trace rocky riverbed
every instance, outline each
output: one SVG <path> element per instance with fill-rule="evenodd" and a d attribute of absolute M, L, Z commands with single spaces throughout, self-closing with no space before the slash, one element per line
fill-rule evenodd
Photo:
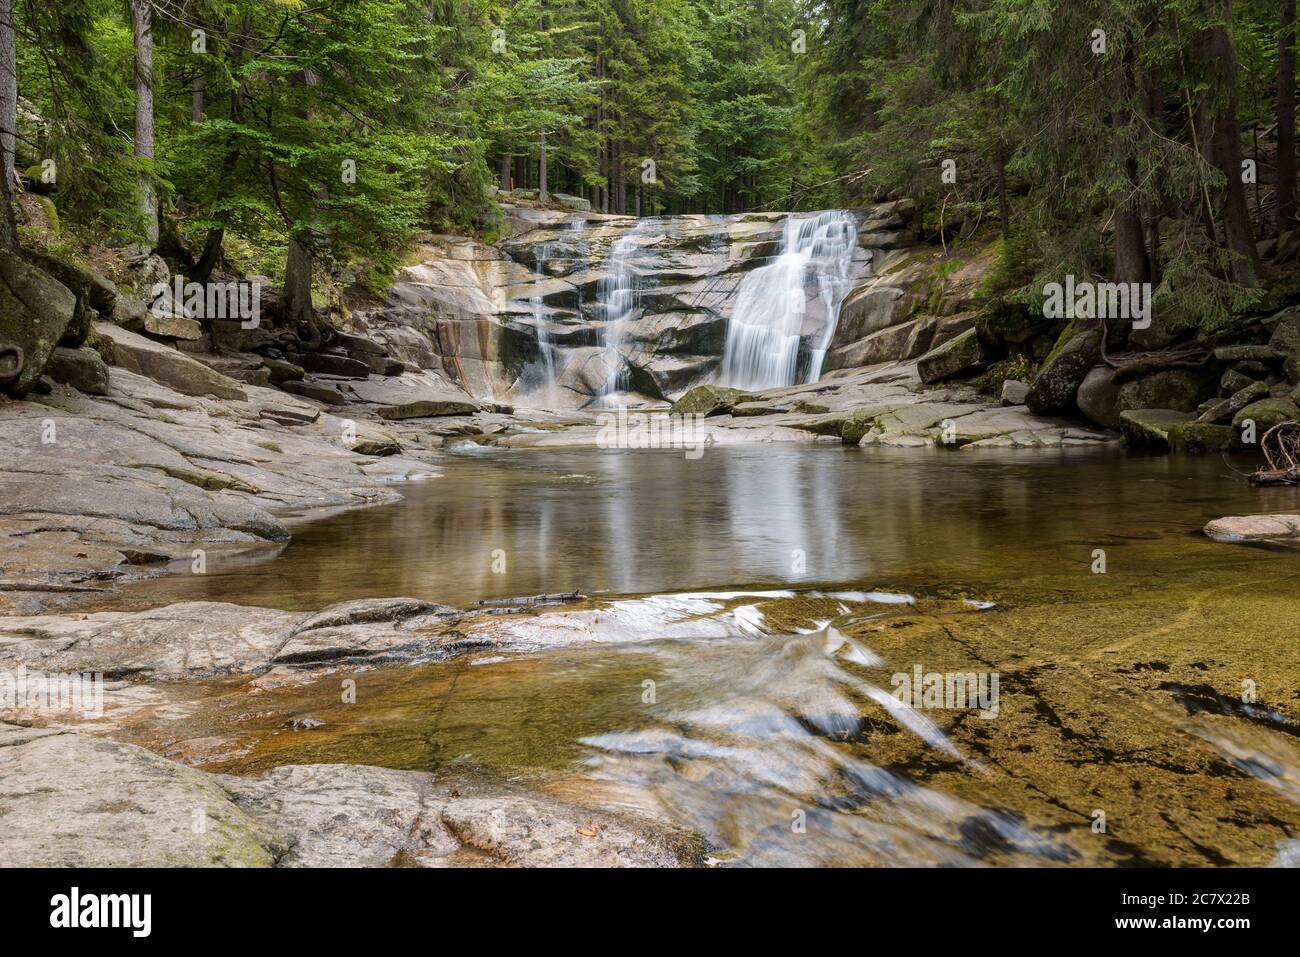
<path fill-rule="evenodd" d="M 605 447 L 616 415 L 691 417 L 703 446 L 822 446 L 960 450 L 963 460 L 1018 449 L 1078 454 L 1130 443 L 1229 449 L 1242 414 L 1287 416 L 1289 318 L 1270 318 L 1258 343 L 1216 357 L 1205 372 L 1129 379 L 1061 360 L 1095 344 L 1072 332 L 1031 382 L 1008 378 L 994 400 L 970 376 L 989 364 L 969 303 L 980 270 L 958 270 L 941 294 L 919 295 L 928 274 L 909 244 L 906 205 L 890 204 L 857 218 L 844 293 L 817 381 L 743 389 L 716 384 L 728 315 L 744 278 L 781 243 L 781 217 L 706 218 L 638 228 L 637 239 L 660 282 L 624 331 L 626 348 L 616 356 L 596 340 L 602 271 L 591 262 L 628 236 L 629 222 L 587 215 L 574 230 L 568 214 L 517 210 L 499 249 L 452 237 L 432 238 L 381 308 L 358 308 L 352 328 L 306 347 L 292 332 L 154 315 L 109 282 L 71 279 L 75 295 L 53 303 L 73 333 L 27 343 L 27 356 L 42 355 L 41 376 L 24 373 L 22 398 L 0 399 L 0 437 L 11 453 L 0 466 L 0 672 L 102 673 L 107 690 L 104 713 L 86 721 L 16 707 L 0 727 L 0 814 L 21 838 L 5 842 L 3 864 L 448 865 L 588 864 L 657 866 L 700 863 L 710 826 L 683 827 L 635 801 L 598 803 L 544 781 L 512 781 L 489 769 L 402 770 L 351 763 L 292 763 L 238 777 L 188 766 L 218 763 L 229 743 L 188 740 L 171 753 L 165 735 L 139 730 L 210 713 L 213 682 L 243 700 L 354 673 L 673 636 L 660 618 L 638 623 L 634 607 L 559 595 L 537 607 L 453 607 L 423 598 L 352 598 L 302 612 L 207 600 L 107 612 L 122 585 L 164 575 L 197 575 L 240 553 L 275 555 L 304 521 L 397 501 L 411 482 L 440 482 L 467 448 L 538 457 L 548 448 Z M 1218 542 L 1280 543 L 1297 537 L 1295 514 L 1231 516 L 1205 530 Z M 728 605 L 726 625 L 695 622 L 681 637 L 742 635 L 754 621 Z M 1050 384 L 1068 371 L 1079 402 L 1044 411 Z M 1178 401 L 1152 411 L 1158 384 Z M 811 630 L 825 620 L 804 615 L 787 628 Z M 549 383 L 533 379 L 543 359 L 550 362 Z M 1184 684 L 1197 664 L 1181 662 Z"/>

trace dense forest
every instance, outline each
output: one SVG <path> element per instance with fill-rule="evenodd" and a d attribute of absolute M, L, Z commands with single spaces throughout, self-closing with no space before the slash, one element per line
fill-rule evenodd
<path fill-rule="evenodd" d="M 1000 232 L 1003 244 L 995 286 L 1008 304 L 1029 302 L 1041 282 L 1068 272 L 1155 284 L 1156 303 L 1188 326 L 1211 330 L 1258 302 L 1269 277 L 1256 244 L 1281 235 L 1268 254 L 1285 260 L 1296 218 L 1294 0 L 1072 0 L 435 0 L 0 0 L 1 105 L 7 185 L 50 196 L 68 244 L 141 245 L 157 250 L 201 282 L 216 269 L 283 277 L 289 314 L 309 309 L 312 274 L 381 279 L 411 237 L 430 228 L 494 232 L 494 189 L 528 189 L 581 196 L 597 211 L 632 215 L 824 208 L 906 196 L 918 202 L 924 232 L 945 244 Z M 26 204 L 3 241 L 23 236 Z"/>

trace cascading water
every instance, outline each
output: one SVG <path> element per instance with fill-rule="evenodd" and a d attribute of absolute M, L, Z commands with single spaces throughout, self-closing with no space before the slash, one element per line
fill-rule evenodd
<path fill-rule="evenodd" d="M 542 295 L 538 292 L 529 299 L 538 344 L 540 383 L 532 391 L 540 397 L 547 399 L 554 398 L 558 380 L 557 369 L 557 349 L 552 341 L 548 323 L 547 312 Z M 543 242 L 536 247 L 533 272 L 536 286 L 539 291 L 547 278 L 546 265 L 556 254 L 558 244 L 551 242 Z M 572 220 L 565 225 L 565 230 L 580 231 L 585 225 L 584 220 Z M 585 243 L 580 256 L 585 256 Z"/>
<path fill-rule="evenodd" d="M 852 214 L 834 209 L 807 216 L 791 215 L 786 219 L 778 254 L 772 262 L 747 273 L 742 280 L 728 328 L 719 381 L 722 385 L 748 390 L 783 387 L 799 384 L 801 350 L 807 341 L 807 363 L 802 382 L 815 382 L 820 376 L 822 363 L 836 329 L 841 304 L 848 291 L 857 231 Z M 820 315 L 808 318 L 810 301 Z"/>
<path fill-rule="evenodd" d="M 621 351 L 625 338 L 626 324 L 640 306 L 641 277 L 631 262 L 640 248 L 639 240 L 650 225 L 644 219 L 616 241 L 611 250 L 605 275 L 598 281 L 598 294 L 605 323 L 604 356 L 609 373 L 597 396 L 598 401 L 606 400 L 629 387 L 629 372 Z"/>
<path fill-rule="evenodd" d="M 557 381 L 554 350 L 547 325 L 543 297 L 538 293 L 531 297 L 530 302 L 539 351 L 541 384 L 537 392 L 543 396 L 551 396 Z M 539 290 L 546 277 L 545 266 L 551 255 L 551 243 L 542 243 L 537 247 L 534 268 L 535 282 Z"/>

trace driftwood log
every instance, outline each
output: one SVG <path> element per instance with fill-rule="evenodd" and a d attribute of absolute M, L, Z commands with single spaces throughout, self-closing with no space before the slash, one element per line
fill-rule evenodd
<path fill-rule="evenodd" d="M 1267 466 L 1258 470 L 1249 477 L 1250 484 L 1260 486 L 1300 484 L 1300 422 L 1284 422 L 1270 428 L 1261 439 L 1260 444 Z"/>

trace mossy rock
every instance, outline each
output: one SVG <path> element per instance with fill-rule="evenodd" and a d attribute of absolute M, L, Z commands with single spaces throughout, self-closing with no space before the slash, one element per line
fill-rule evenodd
<path fill-rule="evenodd" d="M 859 444 L 862 438 L 872 430 L 885 410 L 878 409 L 860 409 L 854 410 L 841 422 L 840 435 L 844 443 L 855 445 Z"/>
<path fill-rule="evenodd" d="M 1100 326 L 1086 326 L 1076 321 L 1067 326 L 1042 364 L 1032 383 L 1026 402 L 1031 411 L 1040 415 L 1062 415 L 1074 410 L 1078 390 L 1087 375 L 1100 359 L 1102 332 Z"/>
<path fill-rule="evenodd" d="M 75 317 L 78 303 L 76 295 L 48 272 L 14 252 L 0 251 L 0 361 L 6 362 L 0 369 L 0 390 L 15 396 L 25 395 L 38 381 L 56 346 Z M 21 363 L 17 358 L 21 349 Z"/>
<path fill-rule="evenodd" d="M 1229 397 L 1215 401 L 1199 415 L 1198 421 L 1211 424 L 1229 424 L 1238 412 L 1251 404 L 1269 397 L 1269 387 L 1263 382 L 1245 380 L 1249 384 Z"/>
<path fill-rule="evenodd" d="M 1120 430 L 1131 445 L 1146 447 L 1167 448 L 1171 447 L 1171 432 L 1187 424 L 1193 418 L 1192 414 L 1166 409 L 1138 409 L 1122 411 L 1120 415 Z"/>
<path fill-rule="evenodd" d="M 1198 454 L 1227 451 L 1238 444 L 1239 433 L 1230 426 L 1198 421 L 1173 426 L 1168 432 L 1170 445 L 1175 448 Z"/>
<path fill-rule="evenodd" d="M 691 389 L 673 404 L 670 411 L 674 414 L 701 414 L 705 416 L 728 414 L 734 406 L 752 397 L 745 391 L 733 388 L 710 385 L 702 385 Z"/>
<path fill-rule="evenodd" d="M 1217 390 L 1217 379 L 1209 366 L 1200 369 L 1162 369 L 1124 382 L 1118 386 L 1117 407 L 1121 409 L 1143 409 L 1162 408 L 1191 413 L 1206 399 L 1212 397 Z"/>
<path fill-rule="evenodd" d="M 1231 426 L 1239 431 L 1247 420 L 1255 422 L 1257 436 L 1262 436 L 1265 431 L 1283 422 L 1300 421 L 1300 408 L 1288 398 L 1268 398 L 1251 403 L 1240 410 L 1233 418 Z"/>
<path fill-rule="evenodd" d="M 930 384 L 947 379 L 985 364 L 988 357 L 975 329 L 972 328 L 930 351 L 917 360 L 917 374 L 923 383 Z"/>

